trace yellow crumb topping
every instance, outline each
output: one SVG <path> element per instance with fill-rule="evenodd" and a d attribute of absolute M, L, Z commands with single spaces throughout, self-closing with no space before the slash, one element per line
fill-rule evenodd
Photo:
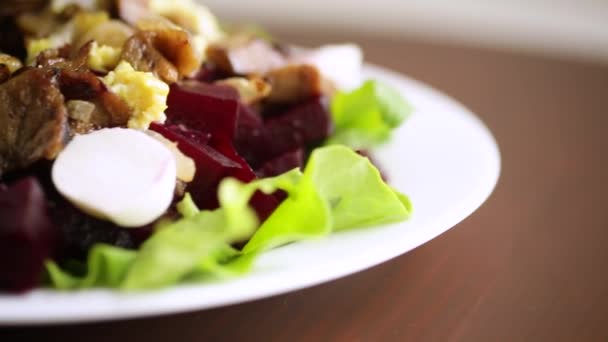
<path fill-rule="evenodd" d="M 133 114 L 128 123 L 128 128 L 141 129 L 147 129 L 152 122 L 157 122 L 162 123 L 166 120 L 166 116 L 164 112 L 167 107 L 166 103 L 169 90 L 169 86 L 165 83 L 157 78 L 152 73 L 136 71 L 127 61 L 121 61 L 116 68 L 103 78 L 104 83 L 115 93 L 123 99 L 133 110 Z"/>

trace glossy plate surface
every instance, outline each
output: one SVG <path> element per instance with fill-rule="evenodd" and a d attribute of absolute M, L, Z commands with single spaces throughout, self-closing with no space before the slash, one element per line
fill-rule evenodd
<path fill-rule="evenodd" d="M 66 323 L 141 317 L 203 309 L 253 300 L 283 293 L 326 282 L 373 266 L 411 250 L 434 238 L 454 226 L 472 213 L 488 198 L 495 186 L 500 172 L 500 158 L 498 148 L 491 134 L 481 121 L 461 105 L 442 94 L 414 80 L 378 67 L 366 65 L 365 77 L 381 80 L 397 87 L 416 108 L 416 112 L 396 133 L 392 142 L 377 152 L 377 156 L 394 187 L 409 195 L 414 205 L 414 215 L 408 222 L 339 233 L 323 240 L 293 244 L 268 252 L 259 259 L 253 272 L 241 278 L 227 281 L 174 287 L 161 291 L 137 294 L 118 293 L 105 290 L 93 290 L 65 293 L 39 289 L 23 296 L 0 296 L 0 325 Z"/>

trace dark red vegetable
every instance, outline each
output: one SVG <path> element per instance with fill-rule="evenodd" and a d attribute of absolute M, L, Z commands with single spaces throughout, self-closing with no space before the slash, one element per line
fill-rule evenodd
<path fill-rule="evenodd" d="M 182 127 L 176 126 L 165 126 L 157 124 L 152 124 L 149 128 L 161 134 L 166 138 L 177 143 L 181 152 L 193 159 L 196 166 L 196 173 L 194 179 L 187 187 L 187 191 L 190 192 L 196 204 L 202 208 L 217 208 L 216 188 L 220 180 L 225 177 L 231 176 L 243 181 L 250 181 L 253 177 L 253 173 L 247 170 L 238 162 L 229 158 L 207 144 L 190 138 L 197 135 Z"/>
<path fill-rule="evenodd" d="M 166 112 L 170 124 L 183 124 L 193 130 L 210 134 L 216 139 L 223 139 L 226 141 L 232 141 L 235 133 L 237 120 L 239 109 L 239 96 L 236 90 L 230 86 L 212 85 L 192 80 L 188 80 L 179 83 L 173 84 L 170 90 L 167 101 L 168 108 Z"/>
<path fill-rule="evenodd" d="M 241 105 L 238 119 L 236 133 L 233 141 L 235 148 L 242 157 L 254 168 L 258 168 L 267 158 L 267 152 L 269 148 L 269 143 L 263 120 L 259 114 L 249 107 Z"/>
<path fill-rule="evenodd" d="M 278 157 L 268 161 L 263 164 L 260 168 L 255 171 L 256 175 L 261 178 L 270 177 L 276 176 L 291 170 L 295 168 L 302 168 L 304 161 L 304 150 L 301 148 L 285 153 Z"/>
<path fill-rule="evenodd" d="M 181 152 L 193 159 L 196 169 L 194 180 L 187 186 L 186 191 L 190 193 L 197 206 L 204 209 L 213 209 L 218 207 L 217 194 L 217 187 L 222 179 L 226 177 L 233 177 L 247 183 L 256 178 L 254 173 L 227 143 L 221 146 L 222 152 L 207 144 L 195 140 L 190 137 L 195 135 L 184 127 L 172 125 L 168 126 L 156 124 L 151 124 L 150 129 L 159 133 L 168 139 L 176 143 Z M 250 203 L 256 210 L 260 219 L 264 219 L 278 206 L 278 201 L 272 196 L 260 194 L 256 194 Z"/>
<path fill-rule="evenodd" d="M 167 125 L 152 124 L 151 129 L 159 133 L 178 144 L 178 148 L 185 154 L 194 160 L 197 171 L 193 180 L 186 189 L 190 193 L 198 206 L 205 209 L 212 209 L 218 207 L 217 196 L 217 186 L 224 177 L 233 177 L 245 182 L 253 181 L 256 177 L 250 165 L 238 154 L 233 145 L 233 139 L 235 135 L 241 106 L 237 91 L 229 86 L 207 84 L 193 80 L 187 80 L 171 86 L 171 90 L 168 98 Z M 256 193 L 250 203 L 256 210 L 261 219 L 265 219 L 279 203 L 273 196 Z"/>
<path fill-rule="evenodd" d="M 19 181 L 11 186 L 0 191 L 0 290 L 4 290 L 20 292 L 25 291 L 38 285 L 44 270 L 44 261 L 53 256 L 58 247 L 60 234 L 59 230 L 52 222 L 48 214 L 46 198 L 41 186 L 34 177 L 29 177 Z"/>
<path fill-rule="evenodd" d="M 264 122 L 260 116 L 249 108 L 242 107 L 237 125 L 237 133 L 234 140 L 237 151 L 256 169 L 262 167 L 264 163 L 279 157 L 284 154 L 297 149 L 306 149 L 318 143 L 330 136 L 333 130 L 333 123 L 324 97 L 316 97 L 303 103 L 294 105 L 280 114 L 274 114 Z"/>
<path fill-rule="evenodd" d="M 267 137 L 273 143 L 268 147 L 270 157 L 275 157 L 291 150 L 303 147 L 320 142 L 330 136 L 333 130 L 333 124 L 327 106 L 326 99 L 322 97 L 316 97 L 302 104 L 297 105 L 285 113 L 277 117 L 274 117 L 264 123 Z"/>

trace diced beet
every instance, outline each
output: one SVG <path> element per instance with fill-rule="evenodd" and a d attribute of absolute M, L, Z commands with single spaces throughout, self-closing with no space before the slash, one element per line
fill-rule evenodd
<path fill-rule="evenodd" d="M 317 97 L 293 108 L 284 114 L 269 120 L 265 123 L 267 138 L 273 143 L 269 147 L 270 152 L 270 157 L 273 158 L 285 152 L 320 142 L 330 136 L 333 130 L 333 123 L 330 116 L 325 99 L 321 97 Z"/>
<path fill-rule="evenodd" d="M 259 115 L 250 108 L 242 106 L 237 124 L 237 131 L 234 141 L 237 151 L 256 169 L 263 167 L 264 163 L 279 157 L 284 154 L 299 149 L 305 149 L 326 139 L 333 132 L 333 122 L 329 113 L 325 97 L 316 97 L 306 102 L 295 105 L 281 114 L 275 114 L 263 122 Z"/>
<path fill-rule="evenodd" d="M 150 126 L 150 130 L 154 131 L 160 134 L 169 140 L 175 142 L 179 144 L 180 141 L 188 142 L 197 146 L 203 146 L 208 145 L 212 135 L 188 129 L 185 125 L 164 125 L 156 123 L 152 123 Z"/>
<path fill-rule="evenodd" d="M 186 190 L 190 193 L 198 206 L 205 209 L 212 209 L 217 207 L 217 186 L 224 177 L 234 177 L 246 183 L 256 178 L 249 163 L 238 154 L 233 144 L 241 109 L 238 92 L 233 87 L 208 84 L 193 80 L 189 80 L 172 85 L 169 93 L 167 114 L 168 125 L 151 125 L 152 129 L 178 144 L 178 148 L 185 154 L 194 160 L 197 169 L 194 179 L 188 186 Z M 261 217 L 265 217 L 279 204 L 274 196 L 259 194 L 255 195 L 251 203 Z M 255 122 L 255 117 L 244 117 L 244 120 L 251 119 Z M 258 125 L 262 124 L 261 119 L 257 118 Z M 201 139 L 201 134 L 205 135 L 206 139 Z"/>
<path fill-rule="evenodd" d="M 19 181 L 10 187 L 0 191 L 0 290 L 4 290 L 20 292 L 30 289 L 38 285 L 44 270 L 44 261 L 53 256 L 57 249 L 59 241 L 59 231 L 49 218 L 46 198 L 41 186 L 35 178 L 29 177 Z"/>
<path fill-rule="evenodd" d="M 300 168 L 303 166 L 304 158 L 304 150 L 300 148 L 283 154 L 279 156 L 264 163 L 260 168 L 255 171 L 256 175 L 261 178 L 270 177 L 276 176 L 291 170 L 295 168 Z"/>
<path fill-rule="evenodd" d="M 242 157 L 254 168 L 258 168 L 267 157 L 267 151 L 269 143 L 265 131 L 264 124 L 259 114 L 249 107 L 241 105 L 238 117 L 236 134 L 233 141 L 235 148 Z"/>
<path fill-rule="evenodd" d="M 181 152 L 193 159 L 196 169 L 194 180 L 185 188 L 192 196 L 196 204 L 202 209 L 214 209 L 218 207 L 217 194 L 217 187 L 222 179 L 226 177 L 233 177 L 245 182 L 250 182 L 256 178 L 254 173 L 245 161 L 239 157 L 230 144 L 222 140 L 214 141 L 215 145 L 222 151 L 219 151 L 213 147 L 189 139 L 187 134 L 183 135 L 183 128 L 178 129 L 174 126 L 164 126 L 153 123 L 149 128 L 161 134 L 166 138 L 177 143 Z M 273 195 L 255 194 L 250 203 L 263 221 L 278 205 L 277 199 Z"/>
<path fill-rule="evenodd" d="M 220 152 L 227 157 L 241 165 L 242 169 L 239 173 L 233 176 L 242 181 L 247 182 L 251 181 L 257 178 L 251 167 L 236 151 L 230 142 L 219 140 L 211 139 L 210 144 Z M 260 220 L 263 221 L 275 210 L 280 201 L 276 196 L 268 195 L 259 191 L 254 194 L 249 203 L 257 213 Z"/>
<path fill-rule="evenodd" d="M 194 180 L 188 185 L 187 190 L 192 196 L 197 205 L 202 208 L 209 209 L 217 207 L 217 202 L 216 189 L 219 182 L 224 177 L 231 176 L 243 181 L 250 181 L 253 177 L 253 173 L 249 174 L 242 165 L 235 161 L 230 159 L 210 146 L 191 139 L 180 130 L 174 128 L 178 126 L 165 126 L 154 124 L 149 128 L 161 134 L 166 138 L 177 143 L 181 152 L 193 159 L 196 169 Z"/>
<path fill-rule="evenodd" d="M 265 221 L 272 213 L 278 206 L 283 199 L 277 194 L 268 195 L 261 192 L 257 190 L 249 202 L 249 204 L 256 212 L 260 221 L 261 222 Z"/>
<path fill-rule="evenodd" d="M 168 122 L 172 124 L 183 124 L 193 130 L 205 133 L 209 133 L 216 138 L 232 141 L 235 133 L 239 107 L 239 94 L 234 88 L 227 86 L 207 84 L 192 80 L 189 80 L 173 84 L 170 89 L 167 101 L 168 108 L 166 112 L 168 118 Z"/>

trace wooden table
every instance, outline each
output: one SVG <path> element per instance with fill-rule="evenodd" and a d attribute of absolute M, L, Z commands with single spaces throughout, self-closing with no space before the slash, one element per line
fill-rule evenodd
<path fill-rule="evenodd" d="M 157 318 L 78 326 L 6 329 L 0 331 L 0 342 L 27 338 L 42 340 L 52 337 L 67 341 L 117 341 L 426 341 L 608 341 L 608 66 L 467 48 L 367 37 L 358 40 L 366 49 L 369 60 L 408 74 L 440 89 L 460 100 L 480 116 L 495 134 L 502 152 L 503 170 L 496 192 L 478 212 L 452 230 L 418 249 L 375 268 L 320 286 L 264 300 L 212 310 Z M 314 43 L 352 39 L 349 35 L 284 35 L 301 42 Z"/>

